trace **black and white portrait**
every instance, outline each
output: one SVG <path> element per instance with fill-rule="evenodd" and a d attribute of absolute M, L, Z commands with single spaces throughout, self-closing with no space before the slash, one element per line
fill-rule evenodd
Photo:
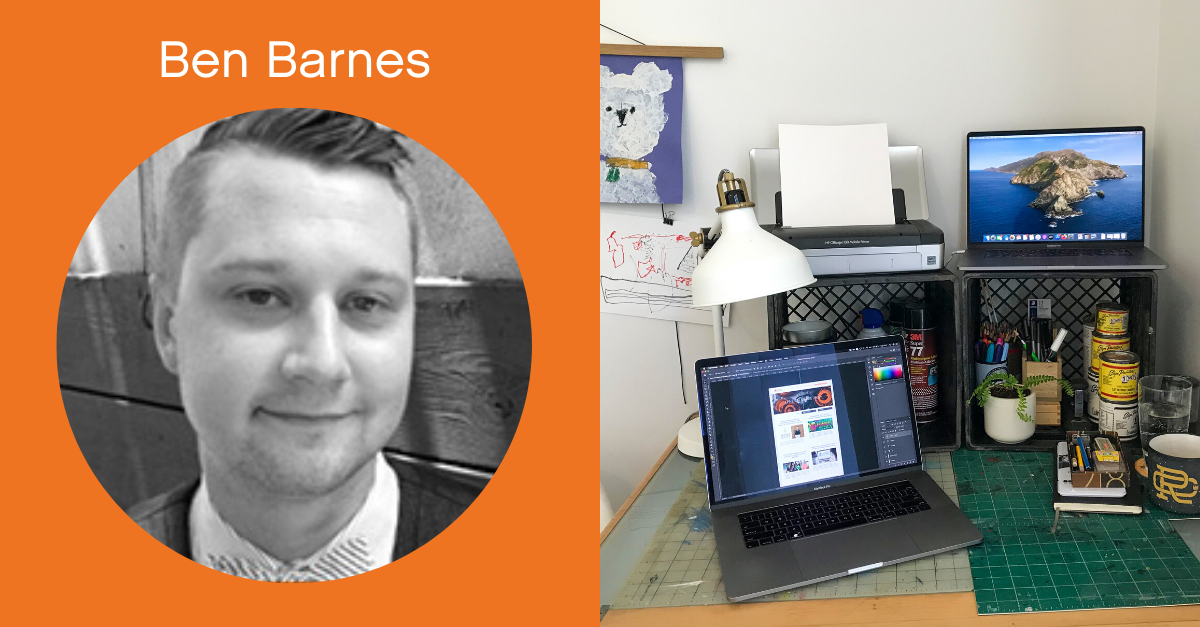
<path fill-rule="evenodd" d="M 239 577 L 276 582 L 324 581 L 356 575 L 398 560 L 438 535 L 466 511 L 500 464 L 515 432 L 528 388 L 531 349 L 528 307 L 519 270 L 501 229 L 473 189 L 435 154 L 396 131 L 351 114 L 312 109 L 271 109 L 231 116 L 191 132 L 151 156 L 116 187 L 83 236 L 64 286 L 58 322 L 58 365 L 64 405 L 81 452 L 105 491 L 154 539 L 199 564 Z"/>

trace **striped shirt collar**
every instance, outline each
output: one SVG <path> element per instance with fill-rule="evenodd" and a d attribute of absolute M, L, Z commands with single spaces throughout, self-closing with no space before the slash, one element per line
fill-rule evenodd
<path fill-rule="evenodd" d="M 193 557 L 201 564 L 234 575 L 257 580 L 284 582 L 321 581 L 341 578 L 383 566 L 391 561 L 398 518 L 399 490 L 397 477 L 380 452 L 376 457 L 374 482 L 363 505 L 351 520 L 330 542 L 310 556 L 288 562 L 279 561 L 240 536 L 218 513 L 210 500 L 206 484 L 203 479 L 193 499 L 189 518 Z"/>

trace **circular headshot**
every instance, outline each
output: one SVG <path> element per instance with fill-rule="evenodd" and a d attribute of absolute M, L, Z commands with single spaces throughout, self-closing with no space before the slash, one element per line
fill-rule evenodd
<path fill-rule="evenodd" d="M 195 130 L 157 151 L 118 185 L 88 227 L 71 263 L 60 303 L 57 342 L 59 380 L 66 412 L 81 452 L 107 494 L 149 535 L 185 558 L 236 577 L 275 582 L 314 582 L 345 578 L 387 565 L 424 545 L 462 515 L 491 478 L 515 434 L 527 391 L 531 353 L 530 317 L 520 271 L 500 227 L 468 183 L 436 155 L 397 131 L 347 113 L 313 109 L 274 109 L 242 113 Z"/>

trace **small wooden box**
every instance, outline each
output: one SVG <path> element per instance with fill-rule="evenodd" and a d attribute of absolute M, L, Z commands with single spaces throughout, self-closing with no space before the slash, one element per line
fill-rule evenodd
<path fill-rule="evenodd" d="M 1123 470 L 1119 472 L 1082 471 L 1078 472 L 1072 470 L 1071 477 L 1073 487 L 1124 487 L 1128 489 L 1133 488 L 1132 479 L 1128 472 L 1129 466 L 1129 461 L 1118 437 L 1115 432 L 1083 431 L 1067 431 L 1067 442 L 1074 445 L 1076 436 L 1086 435 L 1093 439 L 1097 436 L 1107 437 L 1121 455 L 1120 463 Z"/>
<path fill-rule="evenodd" d="M 1051 362 L 1035 362 L 1022 358 L 1022 381 L 1032 375 L 1047 375 L 1060 379 L 1062 375 L 1062 366 L 1061 359 Z M 1056 381 L 1040 384 L 1032 388 L 1037 396 L 1038 405 L 1051 401 L 1058 402 L 1062 401 L 1062 389 Z"/>
<path fill-rule="evenodd" d="M 1036 405 L 1035 424 L 1042 426 L 1057 426 L 1061 424 L 1061 403 L 1057 402 L 1040 402 L 1041 398 L 1039 395 Z"/>

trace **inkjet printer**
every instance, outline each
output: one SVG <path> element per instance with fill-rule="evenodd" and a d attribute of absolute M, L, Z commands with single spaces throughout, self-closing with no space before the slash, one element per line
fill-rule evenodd
<path fill-rule="evenodd" d="M 804 252 L 814 276 L 824 275 L 932 271 L 942 268 L 944 261 L 944 233 L 926 219 L 928 215 L 920 147 L 891 147 L 889 151 L 892 169 L 893 201 L 896 223 L 892 225 L 875 225 L 797 228 L 782 227 L 782 196 L 779 190 L 778 149 L 752 149 L 750 155 L 753 191 L 760 198 L 774 198 L 775 225 L 762 225 L 765 229 Z M 906 206 L 906 196 L 912 200 Z"/>

